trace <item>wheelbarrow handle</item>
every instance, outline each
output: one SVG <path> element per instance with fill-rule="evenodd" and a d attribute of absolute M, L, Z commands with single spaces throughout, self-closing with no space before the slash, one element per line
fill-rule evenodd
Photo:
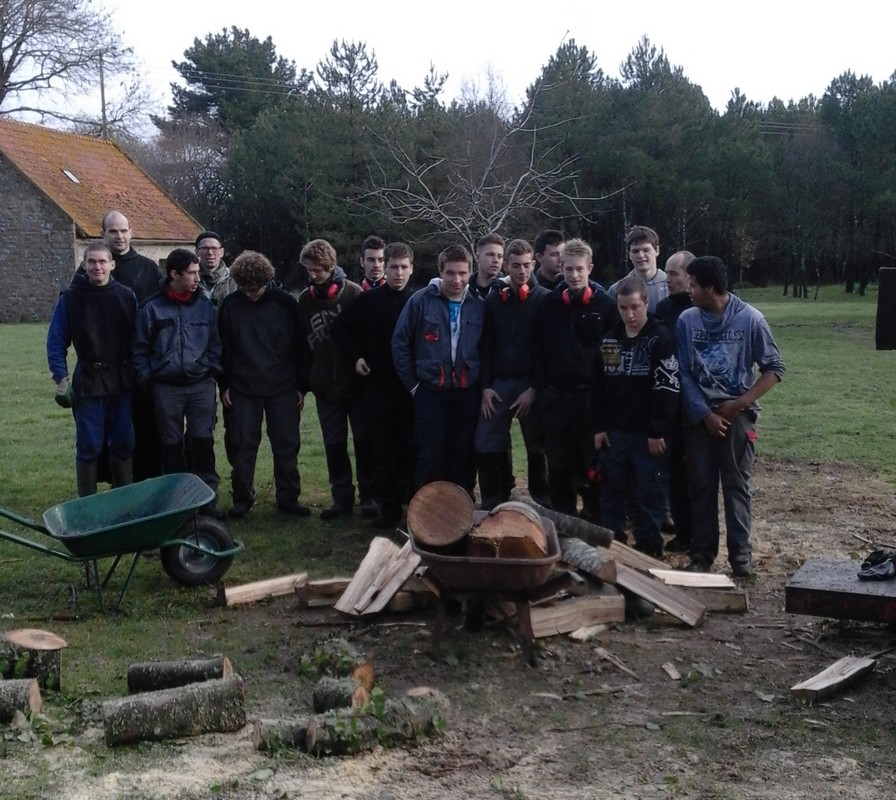
<path fill-rule="evenodd" d="M 17 514 L 7 509 L 0 506 L 0 516 L 4 517 L 30 529 L 49 535 L 51 535 L 45 526 L 29 518 Z"/>

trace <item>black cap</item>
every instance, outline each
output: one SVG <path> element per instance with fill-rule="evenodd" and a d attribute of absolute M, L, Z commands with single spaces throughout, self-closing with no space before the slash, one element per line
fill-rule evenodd
<path fill-rule="evenodd" d="M 219 234 L 215 232 L 210 230 L 206 230 L 199 234 L 195 241 L 195 247 L 199 248 L 198 247 L 201 241 L 208 238 L 214 239 L 218 241 L 219 245 L 223 246 L 223 242 L 222 238 Z"/>

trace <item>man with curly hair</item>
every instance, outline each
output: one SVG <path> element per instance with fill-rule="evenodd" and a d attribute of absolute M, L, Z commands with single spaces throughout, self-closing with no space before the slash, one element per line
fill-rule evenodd
<path fill-rule="evenodd" d="M 229 273 L 239 289 L 221 300 L 218 322 L 223 351 L 223 374 L 219 383 L 222 403 L 229 410 L 228 431 L 233 460 L 231 477 L 233 504 L 228 513 L 232 519 L 246 517 L 255 500 L 254 475 L 264 418 L 273 457 L 276 506 L 282 513 L 308 517 L 311 509 L 299 503 L 301 485 L 297 460 L 300 447 L 300 413 L 305 400 L 301 388 L 301 324 L 297 300 L 273 282 L 274 268 L 265 256 L 253 251 L 245 251 L 233 263 Z"/>

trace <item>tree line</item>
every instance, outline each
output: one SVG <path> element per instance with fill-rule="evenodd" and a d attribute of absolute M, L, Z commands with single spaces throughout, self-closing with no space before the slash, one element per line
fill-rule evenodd
<path fill-rule="evenodd" d="M 548 226 L 585 239 L 594 246 L 597 277 L 607 282 L 627 271 L 624 237 L 631 224 L 647 224 L 660 233 L 664 256 L 681 248 L 724 258 L 736 283 L 780 283 L 799 296 L 819 282 L 841 282 L 847 291 L 863 291 L 880 266 L 896 266 L 896 75 L 881 83 L 848 71 L 832 79 L 822 96 L 761 104 L 734 89 L 724 112 L 715 111 L 702 91 L 646 37 L 636 44 L 613 77 L 597 67 L 597 54 L 572 39 L 561 44 L 516 106 L 509 102 L 498 75 L 490 75 L 484 87 L 469 86 L 453 101 L 442 98 L 446 76 L 433 68 L 411 89 L 380 77 L 375 52 L 360 42 L 335 41 L 326 57 L 310 70 L 279 54 L 271 38 L 261 40 L 236 26 L 195 40 L 175 66 L 181 77 L 165 115 L 153 117 L 159 134 L 149 141 L 120 138 L 136 159 L 204 225 L 221 230 L 232 254 L 248 248 L 265 251 L 284 274 L 291 272 L 303 243 L 318 236 L 331 240 L 344 261 L 353 262 L 360 242 L 369 232 L 412 243 L 424 268 L 447 241 L 473 242 L 488 231 L 530 238 Z M 62 54 L 67 21 L 50 0 L 26 0 L 1 11 L 0 45 L 13 36 L 17 54 L 50 45 Z M 0 77 L 0 114 L 18 110 L 11 100 L 50 84 L 47 70 L 30 77 L 25 58 Z M 83 82 L 96 55 L 80 47 L 52 67 L 59 78 Z M 72 3 L 81 30 L 89 29 L 93 0 Z M 122 49 L 117 39 L 105 47 L 107 66 Z M 100 130 L 123 130 L 124 118 L 103 121 Z"/>

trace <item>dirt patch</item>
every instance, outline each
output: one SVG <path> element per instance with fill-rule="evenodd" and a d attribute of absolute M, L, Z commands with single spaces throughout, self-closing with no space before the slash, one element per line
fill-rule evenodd
<path fill-rule="evenodd" d="M 95 721 L 75 732 L 75 746 L 44 747 L 6 742 L 1 797 L 136 798 L 303 798 L 371 800 L 469 797 L 567 798 L 879 798 L 892 792 L 894 658 L 882 655 L 876 671 L 851 690 L 811 707 L 790 698 L 789 687 L 844 655 L 878 653 L 895 643 L 892 628 L 784 614 L 784 584 L 807 556 L 847 558 L 867 553 L 873 542 L 895 542 L 893 481 L 845 466 L 766 461 L 759 464 L 755 481 L 754 555 L 759 576 L 748 587 L 751 611 L 742 615 L 713 614 L 695 631 L 664 615 L 617 626 L 585 645 L 560 637 L 540 641 L 536 668 L 526 668 L 511 634 L 499 628 L 449 634 L 438 662 L 428 656 L 431 616 L 390 617 L 375 625 L 308 627 L 296 624 L 297 608 L 289 599 L 237 612 L 262 635 L 278 643 L 278 657 L 268 670 L 245 675 L 252 716 L 287 716 L 308 711 L 307 686 L 295 672 L 299 656 L 327 635 L 345 636 L 374 657 L 381 687 L 391 696 L 422 683 L 445 691 L 452 703 L 445 737 L 407 749 L 380 750 L 357 757 L 317 760 L 297 754 L 261 755 L 252 749 L 249 731 L 108 751 Z M 595 655 L 599 643 L 637 674 L 636 680 Z M 43 774 L 47 793 L 23 793 Z M 674 664 L 682 679 L 670 680 L 661 666 Z"/>

